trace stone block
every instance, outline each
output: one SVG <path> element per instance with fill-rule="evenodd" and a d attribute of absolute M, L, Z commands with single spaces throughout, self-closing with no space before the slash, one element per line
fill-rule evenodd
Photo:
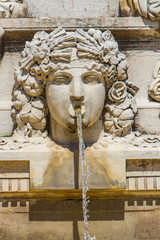
<path fill-rule="evenodd" d="M 86 0 L 88 1 L 83 0 L 79 0 L 79 1 L 75 0 L 69 1 L 71 0 L 41 0 L 40 2 L 37 0 L 25 0 L 28 6 L 28 12 L 30 17 L 64 17 L 73 18 L 92 17 L 94 14 L 94 17 L 102 17 L 100 16 L 114 17 L 118 16 L 119 12 L 119 2 L 116 0 Z"/>
<path fill-rule="evenodd" d="M 14 81 L 14 69 L 18 67 L 18 62 L 20 54 L 18 53 L 5 53 L 1 62 L 0 67 L 0 137 L 5 136 L 9 136 L 12 134 L 13 128 L 13 124 L 11 116 L 11 111 L 12 101 L 11 103 L 12 97 L 12 92 Z"/>
<path fill-rule="evenodd" d="M 43 145 L 38 145 L 35 147 L 32 146 L 17 150 L 11 151 L 0 151 L 0 159 L 3 160 L 3 168 L 5 168 L 5 162 L 7 166 L 7 156 L 11 160 L 15 160 L 15 166 L 20 166 L 21 160 L 29 160 L 30 164 L 30 188 L 31 190 L 72 189 L 82 189 L 81 180 L 81 163 L 79 160 L 78 151 L 71 151 L 66 148 L 59 147 L 59 151 L 55 147 L 49 148 Z M 89 185 L 90 189 L 124 189 L 126 184 L 125 162 L 125 158 L 121 152 L 110 151 L 106 150 L 87 150 L 87 159 L 91 174 L 89 181 Z M 27 179 L 21 179 L 22 172 L 19 178 L 17 173 L 17 178 L 20 182 L 20 187 L 19 191 L 28 191 L 29 189 Z M 15 170 L 13 168 L 11 177 L 13 176 Z M 11 170 L 13 167 L 11 165 Z M 8 177 L 9 180 L 9 174 Z"/>
<path fill-rule="evenodd" d="M 0 137 L 6 136 L 10 136 L 12 134 L 13 128 L 13 122 L 11 116 L 11 110 L 5 111 L 4 111 L 0 109 Z"/>
<path fill-rule="evenodd" d="M 149 105 L 150 105 L 148 102 L 148 106 L 146 106 L 143 108 L 139 108 L 138 111 L 138 115 L 136 117 L 135 122 L 135 126 L 136 130 L 140 130 L 138 131 L 143 132 L 150 134 L 157 134 L 157 136 L 160 132 L 160 127 L 159 123 L 160 119 L 159 117 L 160 111 L 160 106 L 159 106 L 156 108 L 150 108 Z"/>
<path fill-rule="evenodd" d="M 18 191 L 18 179 L 12 179 L 11 182 L 11 191 L 15 191 L 14 192 Z"/>

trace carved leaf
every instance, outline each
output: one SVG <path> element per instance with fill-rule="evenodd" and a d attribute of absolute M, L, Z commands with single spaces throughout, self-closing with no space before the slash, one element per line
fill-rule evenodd
<path fill-rule="evenodd" d="M 114 132 L 115 135 L 117 136 L 121 136 L 122 135 L 122 131 L 124 130 L 121 129 L 116 129 Z"/>
<path fill-rule="evenodd" d="M 28 103 L 26 103 L 22 108 L 21 113 L 20 111 L 21 115 L 29 113 L 31 109 L 31 105 Z"/>
<path fill-rule="evenodd" d="M 139 89 L 139 88 L 129 81 L 127 79 L 126 83 L 127 87 L 127 91 L 133 96 L 135 96 Z"/>
<path fill-rule="evenodd" d="M 42 121 L 39 121 L 35 123 L 32 123 L 32 126 L 36 129 L 43 131 L 45 129 L 47 121 L 46 122 L 46 118 L 43 118 Z"/>
<path fill-rule="evenodd" d="M 131 103 L 131 100 L 128 98 L 126 98 L 126 99 L 121 105 L 122 110 L 125 110 L 130 107 Z"/>
<path fill-rule="evenodd" d="M 14 107 L 18 110 L 21 110 L 22 106 L 22 103 L 19 101 L 14 101 L 13 103 Z"/>
<path fill-rule="evenodd" d="M 126 135 L 132 128 L 132 126 L 129 122 L 127 125 L 123 127 L 123 136 Z"/>
<path fill-rule="evenodd" d="M 42 111 L 43 110 L 38 109 L 34 107 L 32 107 L 31 112 L 33 115 L 34 116 L 39 120 L 41 120 L 43 118 L 44 114 Z"/>
<path fill-rule="evenodd" d="M 27 123 L 29 120 L 29 113 L 25 114 L 20 114 L 20 118 L 21 118 L 23 122 Z"/>
<path fill-rule="evenodd" d="M 134 119 L 134 115 L 132 109 L 128 109 L 124 111 L 123 111 L 119 118 L 121 120 L 130 120 Z"/>
<path fill-rule="evenodd" d="M 104 126 L 105 124 L 105 128 L 108 132 L 110 129 L 113 125 L 113 121 L 105 121 Z"/>
<path fill-rule="evenodd" d="M 117 117 L 122 113 L 122 109 L 118 108 L 115 108 L 112 114 L 113 114 L 114 117 Z"/>
<path fill-rule="evenodd" d="M 42 100 L 41 99 L 37 99 L 39 100 L 36 100 L 32 102 L 32 106 L 39 109 L 43 109 L 44 105 Z"/>
<path fill-rule="evenodd" d="M 132 120 L 123 120 L 125 121 L 120 121 L 118 122 L 119 126 L 123 128 L 127 126 L 128 124 L 132 125 L 134 121 Z"/>

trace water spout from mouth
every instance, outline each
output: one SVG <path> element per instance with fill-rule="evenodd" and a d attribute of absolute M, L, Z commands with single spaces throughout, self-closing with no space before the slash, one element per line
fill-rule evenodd
<path fill-rule="evenodd" d="M 85 149 L 85 145 L 83 140 L 82 129 L 82 112 L 81 107 L 77 107 L 75 110 L 77 122 L 77 127 L 79 142 L 79 155 L 81 162 L 82 180 L 82 197 L 83 201 L 82 205 L 83 211 L 84 224 L 85 228 L 84 235 L 84 240 L 95 240 L 96 238 L 94 237 L 92 238 L 89 233 L 89 225 L 88 220 L 89 216 L 88 214 L 89 210 L 87 209 L 89 202 L 89 197 L 87 197 L 88 185 L 88 179 L 90 175 L 89 171 L 89 167 L 87 165 Z"/>
<path fill-rule="evenodd" d="M 75 106 L 72 104 L 70 104 L 69 109 L 68 107 L 69 113 L 72 117 L 76 117 L 76 110 L 77 112 L 79 108 L 81 112 L 81 115 L 85 115 L 83 114 L 87 111 L 86 110 L 84 105 L 80 106 Z"/>

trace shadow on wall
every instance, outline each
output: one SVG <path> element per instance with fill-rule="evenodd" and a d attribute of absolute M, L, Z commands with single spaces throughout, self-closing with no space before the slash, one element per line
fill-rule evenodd
<path fill-rule="evenodd" d="M 55 200 L 57 201 L 49 200 L 36 200 L 30 201 L 29 208 L 29 221 L 63 221 L 72 221 L 73 223 L 73 239 L 76 240 L 80 240 L 79 232 L 78 227 L 78 221 L 83 221 L 82 202 L 82 200 L 72 200 L 66 199 L 68 200 Z M 124 220 L 124 201 L 122 200 L 102 200 L 100 199 L 96 200 L 92 199 L 92 200 L 89 205 L 89 221 L 109 221 L 113 220 L 116 221 Z"/>
<path fill-rule="evenodd" d="M 82 200 L 68 200 L 70 199 L 62 200 L 48 200 L 44 199 L 46 200 L 36 200 L 30 201 L 29 210 L 29 220 L 32 221 L 83 221 L 82 202 Z M 124 220 L 124 200 L 109 200 L 97 199 L 99 200 L 92 199 L 90 203 L 89 204 L 89 220 L 92 221 L 107 221 L 113 220 L 117 221 Z"/>

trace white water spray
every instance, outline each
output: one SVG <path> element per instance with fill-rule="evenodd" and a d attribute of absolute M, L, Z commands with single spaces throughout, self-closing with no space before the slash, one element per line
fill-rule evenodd
<path fill-rule="evenodd" d="M 82 205 L 83 211 L 84 224 L 85 228 L 84 235 L 84 240 L 95 240 L 96 238 L 94 237 L 92 238 L 89 233 L 89 225 L 88 220 L 89 216 L 88 214 L 89 210 L 87 209 L 89 202 L 89 197 L 87 197 L 88 185 L 88 179 L 90 175 L 89 171 L 89 167 L 87 165 L 85 149 L 85 145 L 83 140 L 82 129 L 82 119 L 81 108 L 77 108 L 75 109 L 77 121 L 77 126 L 79 141 L 79 154 L 81 162 L 82 180 L 82 197 L 83 201 Z"/>

